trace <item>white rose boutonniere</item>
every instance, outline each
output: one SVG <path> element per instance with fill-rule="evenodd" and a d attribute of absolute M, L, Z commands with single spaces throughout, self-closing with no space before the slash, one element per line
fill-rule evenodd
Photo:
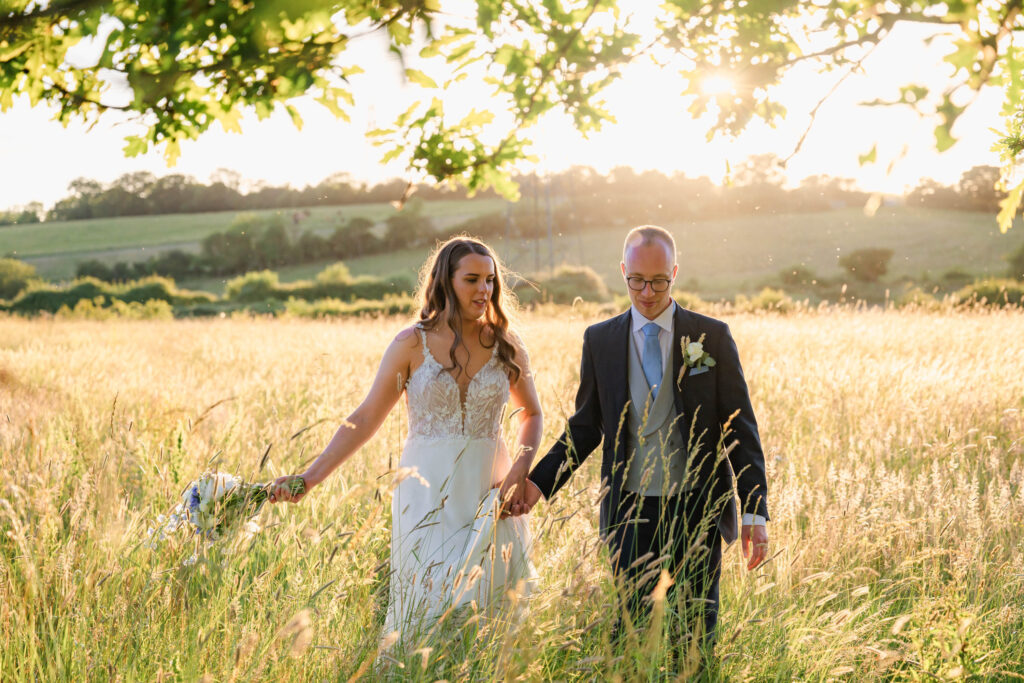
<path fill-rule="evenodd" d="M 698 374 L 705 372 L 716 364 L 715 359 L 703 348 L 703 342 L 706 337 L 703 333 L 697 341 L 691 341 L 689 337 L 683 336 L 680 341 L 682 354 L 683 366 L 680 370 L 680 375 L 678 379 L 680 383 L 688 368 L 691 375 Z"/>

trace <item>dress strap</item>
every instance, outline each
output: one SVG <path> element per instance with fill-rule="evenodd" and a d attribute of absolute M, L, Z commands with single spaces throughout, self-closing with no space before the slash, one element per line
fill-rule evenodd
<path fill-rule="evenodd" d="M 425 362 L 431 360 L 433 360 L 433 356 L 429 349 L 427 345 L 426 333 L 422 326 L 417 323 L 416 328 L 419 332 L 423 349 L 423 354 Z"/>

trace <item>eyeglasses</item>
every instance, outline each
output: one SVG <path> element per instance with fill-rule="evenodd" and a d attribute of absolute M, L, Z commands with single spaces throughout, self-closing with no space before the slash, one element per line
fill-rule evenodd
<path fill-rule="evenodd" d="M 636 291 L 642 291 L 648 283 L 650 284 L 653 291 L 658 293 L 667 291 L 671 284 L 671 279 L 659 278 L 651 280 L 646 280 L 643 278 L 635 276 L 626 277 L 627 284 L 630 289 Z"/>

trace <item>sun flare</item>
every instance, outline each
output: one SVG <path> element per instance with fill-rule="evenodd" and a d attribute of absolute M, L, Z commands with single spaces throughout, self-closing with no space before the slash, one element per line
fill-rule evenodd
<path fill-rule="evenodd" d="M 734 82 L 728 77 L 718 74 L 712 74 L 702 79 L 700 87 L 702 92 L 708 96 L 715 96 L 722 95 L 734 92 L 735 88 Z"/>

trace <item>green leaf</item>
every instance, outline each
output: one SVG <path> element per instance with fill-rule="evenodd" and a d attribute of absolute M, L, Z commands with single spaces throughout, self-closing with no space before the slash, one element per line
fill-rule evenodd
<path fill-rule="evenodd" d="M 350 123 L 350 117 L 338 104 L 336 99 L 326 95 L 315 99 L 315 101 L 327 108 L 334 116 Z"/>
<path fill-rule="evenodd" d="M 997 223 L 1001 233 L 1005 234 L 1012 226 L 1013 219 L 1024 198 L 1024 180 L 1015 187 L 1009 190 L 1008 195 L 999 201 L 1000 210 L 997 216 Z"/>
<path fill-rule="evenodd" d="M 267 118 L 272 114 L 273 110 L 272 105 L 265 101 L 261 100 L 253 104 L 258 120 L 263 120 Z"/>
<path fill-rule="evenodd" d="M 127 143 L 123 150 L 126 157 L 133 157 L 144 154 L 148 151 L 148 142 L 144 139 L 138 136 L 129 136 L 125 138 Z"/>
<path fill-rule="evenodd" d="M 387 24 L 387 29 L 392 38 L 393 42 L 397 45 L 407 45 L 411 43 L 411 32 L 408 26 L 397 21 L 394 21 Z"/>
<path fill-rule="evenodd" d="M 858 160 L 860 167 L 870 163 L 874 163 L 877 159 L 877 142 L 871 149 L 868 153 L 858 156 Z"/>
<path fill-rule="evenodd" d="M 412 82 L 423 87 L 428 88 L 437 89 L 437 85 L 435 81 L 420 70 L 409 68 L 405 69 L 406 77 Z"/>
<path fill-rule="evenodd" d="M 33 45 L 32 41 L 26 40 L 20 44 L 16 44 L 12 47 L 5 44 L 0 47 L 0 62 L 8 62 L 19 56 Z"/>
<path fill-rule="evenodd" d="M 303 124 L 303 120 L 300 114 L 294 107 L 290 105 L 286 105 L 285 108 L 287 112 L 290 116 L 293 122 L 297 129 L 301 131 Z"/>
<path fill-rule="evenodd" d="M 509 201 L 514 202 L 520 200 L 520 193 L 518 184 L 506 173 L 501 172 L 495 169 L 488 179 L 496 192 Z"/>
<path fill-rule="evenodd" d="M 405 149 L 401 147 L 395 147 L 388 151 L 382 158 L 380 163 L 385 164 L 397 158 Z"/>
<path fill-rule="evenodd" d="M 216 107 L 213 110 L 214 115 L 220 122 L 225 132 L 241 133 L 242 131 L 240 124 L 241 116 L 241 112 L 236 109 L 223 110 Z"/>
<path fill-rule="evenodd" d="M 489 124 L 493 121 L 494 117 L 493 112 L 487 111 L 478 111 L 474 109 L 470 113 L 466 115 L 458 125 L 461 128 L 474 128 Z"/>
<path fill-rule="evenodd" d="M 172 167 L 176 164 L 181 152 L 180 149 L 180 142 L 176 139 L 171 139 L 166 143 L 164 155 L 168 167 Z"/>
<path fill-rule="evenodd" d="M 950 126 L 947 124 L 941 124 L 936 127 L 934 132 L 936 141 L 936 149 L 940 152 L 944 152 L 953 146 L 957 140 L 950 134 Z"/>

